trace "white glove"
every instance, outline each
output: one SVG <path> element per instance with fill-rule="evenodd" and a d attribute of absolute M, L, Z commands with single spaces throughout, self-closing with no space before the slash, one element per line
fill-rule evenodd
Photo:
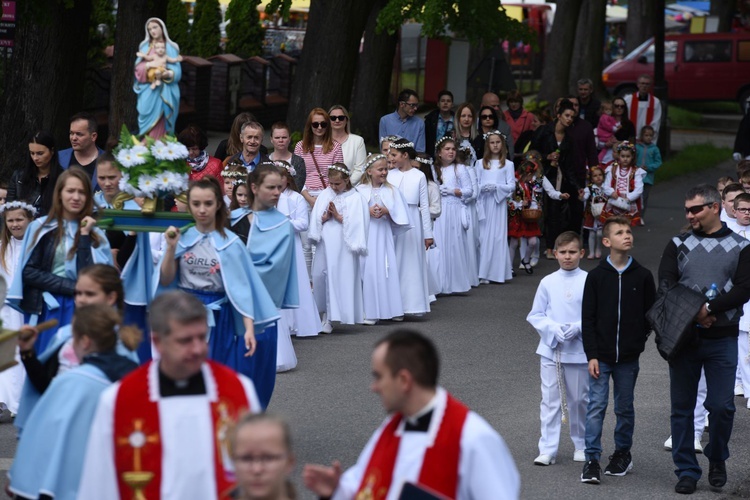
<path fill-rule="evenodd" d="M 569 325 L 565 330 L 563 334 L 565 340 L 570 340 L 574 338 L 578 335 L 579 331 L 578 327 L 574 325 Z"/>
<path fill-rule="evenodd" d="M 565 329 L 564 325 L 559 325 L 561 326 L 555 327 L 555 333 L 554 331 L 555 337 L 560 344 L 565 342 L 566 338 L 565 337 Z"/>
<path fill-rule="evenodd" d="M 736 161 L 738 162 L 742 160 L 742 155 L 738 152 L 734 152 L 732 156 L 734 161 Z"/>
<path fill-rule="evenodd" d="M 441 185 L 440 188 L 440 193 L 445 196 L 451 194 L 451 190 L 446 186 L 445 185 Z"/>
<path fill-rule="evenodd" d="M 486 184 L 482 186 L 482 192 L 492 192 L 496 190 L 497 188 L 495 184 Z"/>

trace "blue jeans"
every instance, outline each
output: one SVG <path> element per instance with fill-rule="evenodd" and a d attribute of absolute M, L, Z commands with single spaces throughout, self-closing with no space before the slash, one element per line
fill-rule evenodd
<path fill-rule="evenodd" d="M 610 364 L 599 361 L 599 379 L 589 378 L 589 400 L 586 417 L 585 442 L 586 446 L 585 453 L 587 460 L 600 460 L 602 452 L 601 440 L 603 424 L 609 399 L 609 378 L 613 379 L 614 410 L 616 417 L 616 423 L 614 435 L 615 450 L 627 452 L 631 450 L 635 416 L 633 403 L 634 399 L 634 389 L 639 371 L 639 360 L 633 362 Z"/>
<path fill-rule="evenodd" d="M 707 388 L 707 395 L 704 405 L 709 412 L 709 443 L 704 450 L 704 454 L 711 462 L 724 461 L 729 457 L 728 443 L 731 435 L 735 410 L 733 391 L 738 360 L 737 337 L 716 339 L 701 339 L 696 345 L 686 346 L 670 364 L 671 425 L 673 446 L 672 453 L 674 463 L 677 468 L 675 472 L 678 477 L 689 476 L 697 480 L 701 477 L 702 470 L 698 463 L 694 449 L 694 431 L 693 414 L 702 366 L 705 371 Z"/>

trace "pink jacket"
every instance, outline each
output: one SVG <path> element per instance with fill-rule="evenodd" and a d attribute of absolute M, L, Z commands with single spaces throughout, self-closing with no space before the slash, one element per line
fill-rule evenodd
<path fill-rule="evenodd" d="M 533 115 L 524 109 L 517 120 L 513 119 L 509 111 L 505 110 L 503 114 L 505 121 L 509 124 L 514 143 L 518 140 L 519 136 L 524 132 L 531 129 L 533 120 Z"/>

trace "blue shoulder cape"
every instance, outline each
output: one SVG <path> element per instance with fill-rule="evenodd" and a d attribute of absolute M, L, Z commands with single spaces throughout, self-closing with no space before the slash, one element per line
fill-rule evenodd
<path fill-rule="evenodd" d="M 247 244 L 253 263 L 277 308 L 282 308 L 286 309 L 299 307 L 299 287 L 295 262 L 294 229 L 288 218 L 275 208 L 253 212 L 253 221 Z"/>
<path fill-rule="evenodd" d="M 221 274 L 225 292 L 235 314 L 236 335 L 244 336 L 243 316 L 253 319 L 255 334 L 261 334 L 265 328 L 278 320 L 280 316 L 277 308 L 253 265 L 250 255 L 237 235 L 226 229 L 224 237 L 216 230 L 204 235 L 192 226 L 178 241 L 174 258 L 179 259 L 202 238 L 210 238 L 217 253 L 221 269 Z M 154 272 L 152 287 L 155 295 L 177 287 L 178 277 L 169 285 L 165 287 L 159 284 L 161 267 L 164 258 L 164 254 Z"/>
<path fill-rule="evenodd" d="M 20 440 L 13 464 L 9 472 L 11 491 L 27 498 L 36 498 L 41 493 L 53 496 L 57 500 L 74 500 L 77 494 L 89 432 L 100 395 L 112 383 L 100 369 L 88 364 L 84 364 L 55 378 L 26 423 L 27 431 Z"/>
<path fill-rule="evenodd" d="M 44 235 L 53 230 L 57 229 L 57 221 L 47 221 L 47 217 L 43 216 L 31 222 L 27 228 L 21 248 L 21 261 L 13 281 L 9 287 L 6 303 L 15 309 L 21 312 L 20 305 L 25 287 L 23 281 L 23 269 L 27 263 L 31 254 L 38 243 Z M 94 231 L 98 236 L 101 242 L 97 248 L 91 247 L 94 263 L 113 265 L 112 255 L 109 243 L 104 232 L 99 228 L 95 226 Z M 78 231 L 78 221 L 67 221 L 66 230 L 63 237 L 67 249 L 72 245 L 75 235 Z M 72 259 L 66 259 L 65 264 L 66 277 L 73 280 L 77 279 L 77 267 L 75 255 Z M 55 309 L 59 305 L 50 292 L 44 292 L 43 296 L 48 309 Z M 39 228 L 42 228 L 38 238 L 34 238 Z"/>

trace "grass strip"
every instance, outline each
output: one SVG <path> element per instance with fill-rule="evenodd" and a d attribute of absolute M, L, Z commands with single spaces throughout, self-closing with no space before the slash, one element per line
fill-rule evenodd
<path fill-rule="evenodd" d="M 724 161 L 731 158 L 732 152 L 731 148 L 717 147 L 709 143 L 702 143 L 698 144 L 691 144 L 686 147 L 663 163 L 661 167 L 656 171 L 655 176 L 656 182 L 663 182 L 688 173 L 695 172 L 711 168 Z"/>

